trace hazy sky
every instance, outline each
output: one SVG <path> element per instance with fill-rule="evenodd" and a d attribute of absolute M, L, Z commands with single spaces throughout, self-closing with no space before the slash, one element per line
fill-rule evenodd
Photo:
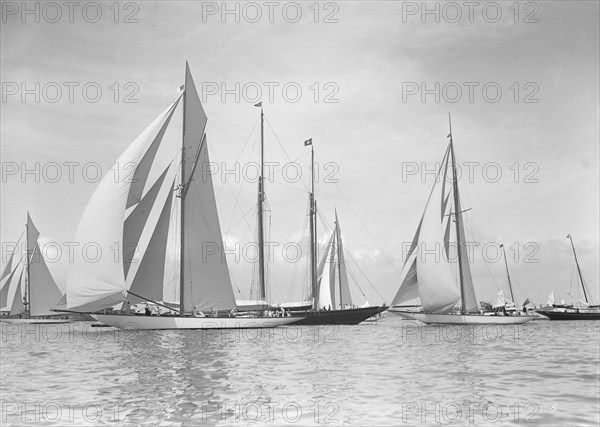
<path fill-rule="evenodd" d="M 483 246 L 493 241 L 512 247 L 510 267 L 520 301 L 526 296 L 543 303 L 550 292 L 562 293 L 574 283 L 572 254 L 566 234 L 572 233 L 585 277 L 596 300 L 599 296 L 599 2 L 555 1 L 482 3 L 471 10 L 462 3 L 428 3 L 431 13 L 422 15 L 421 2 L 368 1 L 276 3 L 271 11 L 265 3 L 228 3 L 230 14 L 222 15 L 222 2 L 139 1 L 119 4 L 79 2 L 71 10 L 60 3 L 26 2 L 31 13 L 23 14 L 23 3 L 2 1 L 1 42 L 2 103 L 1 110 L 2 193 L 1 200 L 2 263 L 6 262 L 5 243 L 18 239 L 29 210 L 45 242 L 57 242 L 61 248 L 73 240 L 78 221 L 96 185 L 94 177 L 99 167 L 104 175 L 132 140 L 177 97 L 188 59 L 209 119 L 207 130 L 211 160 L 232 170 L 237 160 L 241 172 L 249 161 L 258 161 L 256 89 L 260 88 L 268 124 L 265 132 L 267 160 L 283 164 L 292 159 L 303 168 L 303 181 L 307 183 L 308 159 L 303 141 L 312 136 L 322 175 L 335 171 L 332 182 L 317 183 L 318 208 L 331 224 L 337 207 L 346 247 L 388 304 L 397 288 L 405 244 L 411 241 L 432 183 L 432 172 L 444 153 L 450 111 L 459 165 L 473 173 L 462 180 L 464 207 L 470 209 L 469 239 Z M 256 185 L 249 179 L 218 175 L 215 181 L 222 228 L 229 242 L 253 240 L 254 215 L 250 212 L 255 202 Z M 300 240 L 308 198 L 303 183 L 282 182 L 281 171 L 267 187 L 271 215 L 269 240 L 284 243 Z M 270 272 L 271 298 L 278 302 L 301 292 L 305 263 L 298 264 L 298 279 L 291 290 L 293 266 L 282 261 L 280 252 Z M 506 282 L 501 261 L 474 267 L 477 298 L 491 301 Z M 231 272 L 244 297 L 248 296 L 252 264 L 230 261 Z M 65 256 L 49 266 L 63 289 L 68 261 Z M 358 274 L 360 285 L 371 303 L 381 303 L 378 293 Z M 360 304 L 365 300 L 354 287 L 354 297 Z M 328 239 L 321 226 L 320 240 Z"/>

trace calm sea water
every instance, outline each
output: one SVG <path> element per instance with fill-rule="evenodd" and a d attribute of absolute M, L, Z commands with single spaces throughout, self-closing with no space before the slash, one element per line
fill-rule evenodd
<path fill-rule="evenodd" d="M 214 425 L 423 425 L 442 424 L 513 425 L 535 423 L 539 425 L 597 425 L 600 421 L 600 322 L 565 322 L 537 321 L 522 326 L 434 327 L 390 317 L 376 323 L 351 326 L 290 327 L 271 330 L 217 331 L 125 331 L 91 327 L 89 323 L 18 327 L 1 323 L 1 409 L 2 425 Z"/>

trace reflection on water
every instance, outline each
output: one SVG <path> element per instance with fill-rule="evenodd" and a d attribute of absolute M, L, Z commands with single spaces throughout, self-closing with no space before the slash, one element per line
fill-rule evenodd
<path fill-rule="evenodd" d="M 90 328 L 90 324 L 23 326 L 1 324 L 1 373 L 2 423 L 8 425 L 156 424 L 165 425 L 289 425 L 325 424 L 384 425 L 455 424 L 502 425 L 536 421 L 540 424 L 598 424 L 600 351 L 598 345 L 600 322 L 538 322 L 521 326 L 434 327 L 390 317 L 378 323 L 353 326 L 290 327 L 271 330 L 211 331 L 120 331 L 109 328 Z"/>

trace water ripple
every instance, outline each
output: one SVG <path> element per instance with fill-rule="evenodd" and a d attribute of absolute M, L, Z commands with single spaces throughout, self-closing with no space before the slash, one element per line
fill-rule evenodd
<path fill-rule="evenodd" d="M 600 350 L 598 346 L 600 322 L 540 322 L 519 328 L 461 327 L 427 327 L 390 317 L 375 325 L 282 328 L 269 331 L 204 332 L 200 331 L 120 331 L 104 328 L 91 328 L 87 322 L 66 326 L 61 334 L 42 325 L 24 332 L 3 326 L 0 364 L 3 425 L 77 425 L 112 424 L 178 426 L 213 425 L 316 425 L 326 423 L 345 425 L 395 425 L 442 424 L 515 425 L 531 420 L 539 424 L 598 425 L 600 408 Z"/>

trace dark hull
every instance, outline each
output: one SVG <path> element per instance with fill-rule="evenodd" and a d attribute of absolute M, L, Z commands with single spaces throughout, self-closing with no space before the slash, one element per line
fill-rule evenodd
<path fill-rule="evenodd" d="M 338 310 L 308 311 L 300 311 L 292 312 L 291 315 L 295 317 L 304 317 L 306 318 L 293 324 L 294 326 L 299 325 L 354 325 L 359 323 L 386 310 L 389 307 L 368 307 L 366 308 L 362 308 Z"/>
<path fill-rule="evenodd" d="M 549 310 L 537 310 L 537 312 L 547 317 L 551 320 L 600 320 L 600 312 L 596 313 L 590 313 L 582 312 L 578 313 L 574 312 L 564 312 Z"/>

